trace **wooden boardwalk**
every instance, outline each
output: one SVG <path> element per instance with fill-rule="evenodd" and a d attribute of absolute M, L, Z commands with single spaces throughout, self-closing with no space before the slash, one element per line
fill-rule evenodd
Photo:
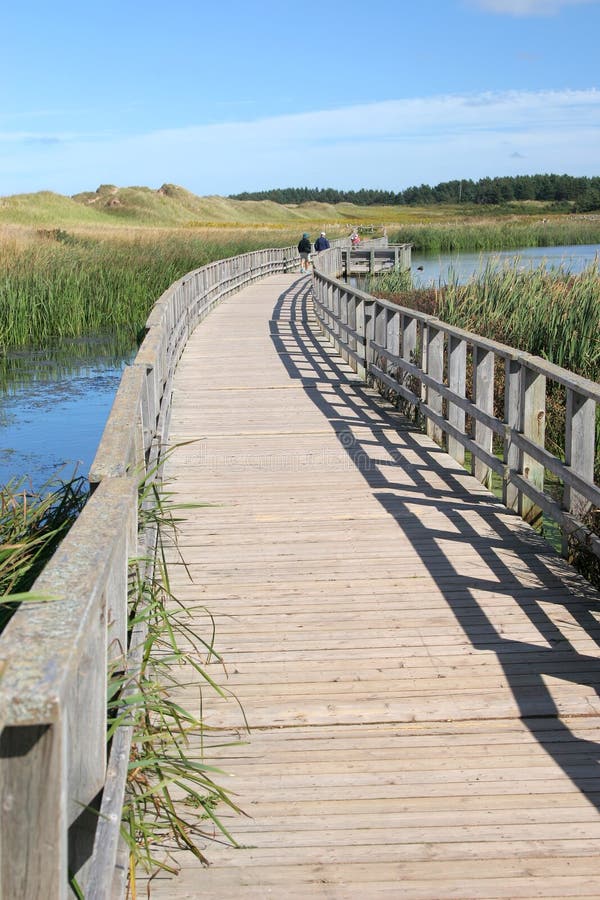
<path fill-rule="evenodd" d="M 425 436 L 415 431 L 320 343 L 310 314 L 309 279 L 277 274 L 227 300 L 195 331 L 177 370 L 171 428 L 171 442 L 194 441 L 173 451 L 167 470 L 176 498 L 215 504 L 186 512 L 179 542 L 194 583 L 181 563 L 172 565 L 173 593 L 187 603 L 206 606 L 217 620 L 216 646 L 226 660 L 228 679 L 215 663 L 209 670 L 239 698 L 252 731 L 246 734 L 238 704 L 203 691 L 203 716 L 217 731 L 208 738 L 208 761 L 227 773 L 218 779 L 233 792 L 248 817 L 223 816 L 242 849 L 206 841 L 207 869 L 189 853 L 178 853 L 181 875 L 154 877 L 151 897 L 164 898 L 429 898 L 600 897 L 599 735 L 600 730 L 599 598 L 540 538 Z M 200 687 L 191 683 L 174 696 L 198 712 Z"/>

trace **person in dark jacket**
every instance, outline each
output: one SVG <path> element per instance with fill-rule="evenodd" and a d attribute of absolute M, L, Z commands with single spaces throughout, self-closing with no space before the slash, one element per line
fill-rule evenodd
<path fill-rule="evenodd" d="M 320 252 L 330 248 L 330 244 L 326 237 L 325 232 L 321 232 L 319 237 L 316 241 L 314 247 L 315 251 Z"/>
<path fill-rule="evenodd" d="M 310 264 L 309 260 L 312 247 L 308 233 L 304 233 L 298 244 L 298 249 L 301 261 L 301 272 L 309 272 Z"/>

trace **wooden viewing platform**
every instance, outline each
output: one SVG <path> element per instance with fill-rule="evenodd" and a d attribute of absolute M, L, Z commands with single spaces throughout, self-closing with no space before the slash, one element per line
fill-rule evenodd
<path fill-rule="evenodd" d="M 599 741 L 600 731 L 599 596 L 531 528 L 359 378 L 328 344 L 313 316 L 310 279 L 276 273 L 228 298 L 192 333 L 175 374 L 166 478 L 176 500 L 211 504 L 186 511 L 179 542 L 185 565 L 173 554 L 170 587 L 181 601 L 206 607 L 216 619 L 216 648 L 224 657 L 228 678 L 216 663 L 208 670 L 240 700 L 251 731 L 246 731 L 238 702 L 203 691 L 202 714 L 213 731 L 202 738 L 206 761 L 227 773 L 218 777 L 248 816 L 222 815 L 241 848 L 230 847 L 221 839 L 206 843 L 207 869 L 188 852 L 175 851 L 182 872 L 176 877 L 162 873 L 151 880 L 152 898 L 403 898 L 471 898 L 598 897 L 600 893 Z M 199 713 L 201 688 L 192 678 L 172 697 Z"/>
<path fill-rule="evenodd" d="M 388 245 L 386 240 L 383 247 L 377 246 L 377 240 L 366 242 L 369 246 L 357 249 L 342 249 L 343 272 L 345 276 L 364 274 L 378 274 L 389 271 L 398 270 L 408 270 L 411 266 L 411 244 L 404 244 Z"/>

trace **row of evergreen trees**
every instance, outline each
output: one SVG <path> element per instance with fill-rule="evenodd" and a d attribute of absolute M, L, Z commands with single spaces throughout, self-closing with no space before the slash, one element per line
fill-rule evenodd
<path fill-rule="evenodd" d="M 269 200 L 283 204 L 298 204 L 309 201 L 317 201 L 331 204 L 349 202 L 358 205 L 417 205 L 469 203 L 473 204 L 498 205 L 514 201 L 536 200 L 551 203 L 568 203 L 579 212 L 600 209 L 600 177 L 577 177 L 566 175 L 544 174 L 537 175 L 511 176 L 473 180 L 455 180 L 441 183 L 433 187 L 424 184 L 411 187 L 399 192 L 370 189 L 361 189 L 357 191 L 343 191 L 332 188 L 322 188 L 294 187 L 230 195 L 231 199 L 244 200 Z"/>

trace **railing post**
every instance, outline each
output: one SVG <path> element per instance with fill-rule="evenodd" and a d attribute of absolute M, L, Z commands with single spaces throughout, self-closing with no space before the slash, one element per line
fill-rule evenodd
<path fill-rule="evenodd" d="M 466 370 L 467 342 L 463 339 L 450 334 L 448 346 L 448 369 L 449 387 L 451 391 L 462 398 L 466 398 Z M 465 430 L 465 410 L 450 401 L 448 407 L 448 422 L 464 434 Z M 448 453 L 462 465 L 465 459 L 464 446 L 449 434 L 447 443 Z"/>
<path fill-rule="evenodd" d="M 399 356 L 400 350 L 400 311 L 387 310 L 386 344 L 385 345 L 388 351 L 395 356 Z M 397 378 L 397 368 L 392 366 L 392 375 Z"/>
<path fill-rule="evenodd" d="M 348 307 L 349 299 L 348 294 L 345 293 L 341 299 L 339 315 L 340 315 L 340 325 L 348 325 Z M 345 343 L 347 342 L 348 333 L 344 328 L 338 328 L 339 336 L 339 340 Z M 339 350 L 340 355 L 346 363 L 349 361 L 349 355 L 345 347 L 340 345 Z"/>
<path fill-rule="evenodd" d="M 374 315 L 375 319 L 374 326 L 374 342 L 381 347 L 386 348 L 387 334 L 387 308 L 375 302 L 374 309 Z M 376 360 L 373 355 L 373 362 L 380 368 L 387 370 L 387 364 L 384 358 Z"/>
<path fill-rule="evenodd" d="M 476 407 L 489 415 L 493 415 L 494 387 L 494 355 L 492 351 L 475 346 L 473 352 L 473 394 Z M 493 444 L 493 432 L 489 427 L 476 420 L 475 425 L 475 441 L 486 451 L 492 454 Z M 472 461 L 472 472 L 479 481 L 491 489 L 491 477 L 492 471 L 481 459 L 475 458 Z"/>
<path fill-rule="evenodd" d="M 327 313 L 326 317 L 327 323 L 331 329 L 333 327 L 334 321 L 333 316 L 334 300 L 334 296 L 337 291 L 337 288 L 330 284 L 328 284 L 326 292 L 326 305 Z"/>
<path fill-rule="evenodd" d="M 580 394 L 571 388 L 567 388 L 566 401 L 565 446 L 565 462 L 576 474 L 593 483 L 594 475 L 595 443 L 595 401 Z M 575 518 L 582 519 L 590 509 L 591 503 L 567 485 L 565 485 L 563 497 L 564 508 L 571 512 Z"/>
<path fill-rule="evenodd" d="M 364 318 L 365 340 L 365 367 L 367 379 L 370 372 L 370 367 L 373 361 L 373 353 L 371 343 L 374 339 L 375 330 L 374 309 L 373 309 L 375 301 L 364 301 Z"/>
<path fill-rule="evenodd" d="M 340 291 L 337 287 L 334 291 L 332 299 L 332 320 L 331 324 L 334 335 L 334 343 L 338 352 L 339 350 L 339 337 L 340 333 L 339 322 L 341 298 L 340 295 Z"/>
<path fill-rule="evenodd" d="M 45 897 L 61 900 L 67 897 L 68 882 L 67 811 L 67 783 L 64 726 L 61 720 L 55 720 L 52 724 L 5 727 L 0 736 L 0 757 L 1 761 L 0 800 L 4 825 L 0 831 L 0 897 L 12 900 L 27 900 Z"/>
<path fill-rule="evenodd" d="M 443 383 L 444 367 L 444 333 L 429 322 L 427 329 L 427 374 L 439 383 Z M 441 416 L 443 411 L 443 397 L 433 386 L 428 386 L 426 391 L 427 405 L 434 412 Z M 427 419 L 426 429 L 429 437 L 439 444 L 443 442 L 443 430 L 431 420 Z"/>
<path fill-rule="evenodd" d="M 523 411 L 522 432 L 526 438 L 544 448 L 545 443 L 546 391 L 546 378 L 525 366 L 522 375 L 523 381 L 522 386 L 523 394 L 522 407 Z M 544 487 L 544 466 L 530 456 L 522 452 L 521 469 L 523 476 L 529 480 L 538 490 L 543 491 Z M 541 520 L 542 510 L 528 497 L 521 495 L 520 500 L 520 515 L 531 524 L 536 524 Z"/>
<path fill-rule="evenodd" d="M 357 300 L 355 295 L 351 295 L 348 302 L 348 308 L 347 325 L 354 331 L 356 331 L 357 313 Z M 356 353 L 357 347 L 357 342 L 356 337 L 352 334 L 348 334 L 348 342 L 351 349 Z M 348 357 L 348 362 L 355 372 L 357 370 L 357 363 L 354 357 L 349 354 Z"/>
<path fill-rule="evenodd" d="M 414 317 L 406 314 L 402 314 L 401 357 L 406 361 L 416 365 L 417 364 L 418 338 L 418 320 Z M 403 385 L 408 387 L 411 377 L 408 373 L 403 373 L 402 380 Z M 413 392 L 418 395 L 418 390 Z"/>
<path fill-rule="evenodd" d="M 356 317 L 356 331 L 358 336 L 364 339 L 365 343 L 360 345 L 363 355 L 363 363 L 357 362 L 356 371 L 361 380 L 366 381 L 367 377 L 367 370 L 368 366 L 367 359 L 366 334 L 366 326 L 365 303 L 363 298 L 359 297 L 357 300 L 355 313 Z M 359 349 L 357 342 L 357 350 Z"/>
<path fill-rule="evenodd" d="M 508 508 L 518 511 L 520 504 L 520 492 L 510 480 L 510 472 L 520 472 L 521 464 L 521 455 L 519 449 L 511 439 L 511 433 L 521 431 L 522 415 L 522 401 L 523 397 L 522 382 L 523 367 L 520 361 L 515 359 L 506 359 L 505 367 L 504 417 L 507 428 L 507 435 L 504 442 L 504 459 L 509 471 L 508 481 L 503 484 L 503 501 Z"/>

